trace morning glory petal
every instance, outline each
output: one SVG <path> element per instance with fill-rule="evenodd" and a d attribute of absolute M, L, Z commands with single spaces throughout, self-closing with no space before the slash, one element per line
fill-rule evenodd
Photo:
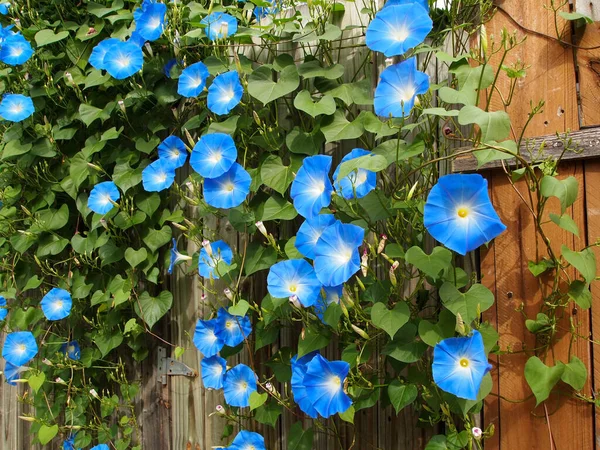
<path fill-rule="evenodd" d="M 239 163 L 233 163 L 230 169 L 222 175 L 216 178 L 205 179 L 204 184 L 204 199 L 206 203 L 213 207 L 226 209 L 238 206 L 243 203 L 250 191 L 250 187 L 252 179 L 246 170 Z"/>
<path fill-rule="evenodd" d="M 142 182 L 144 190 L 148 192 L 159 192 L 169 188 L 173 184 L 175 177 L 175 173 L 174 168 L 171 163 L 163 159 L 158 159 L 144 168 L 142 172 Z"/>
<path fill-rule="evenodd" d="M 174 169 L 182 167 L 185 163 L 187 158 L 187 150 L 183 141 L 178 136 L 170 136 L 163 140 L 158 147 L 158 152 L 159 158 L 169 165 Z"/>
<path fill-rule="evenodd" d="M 295 246 L 298 251 L 307 258 L 314 259 L 315 255 L 315 248 L 319 238 L 325 229 L 329 226 L 333 224 L 336 220 L 333 214 L 320 214 L 310 219 L 306 219 L 298 229 L 295 242 Z"/>
<path fill-rule="evenodd" d="M 131 42 L 117 42 L 109 47 L 103 62 L 104 67 L 111 76 L 116 79 L 124 79 L 129 77 L 140 71 L 143 65 L 143 53 L 141 48 L 137 45 Z"/>
<path fill-rule="evenodd" d="M 377 173 L 360 168 L 350 173 L 342 179 L 338 180 L 339 171 L 342 163 L 353 159 L 372 154 L 372 152 L 359 148 L 354 148 L 351 152 L 344 156 L 334 173 L 333 177 L 335 189 L 345 198 L 348 199 L 356 198 L 361 198 L 365 196 L 376 187 Z"/>
<path fill-rule="evenodd" d="M 236 18 L 228 14 L 220 12 L 212 13 L 202 19 L 200 23 L 206 26 L 205 33 L 211 41 L 226 38 L 236 33 L 238 26 Z"/>
<path fill-rule="evenodd" d="M 307 365 L 307 370 L 303 380 L 307 395 L 311 400 L 315 409 L 322 417 L 327 418 L 335 414 L 344 412 L 353 404 L 350 398 L 344 391 L 344 384 L 350 368 L 349 364 L 343 361 L 329 361 L 320 355 L 316 355 Z"/>
<path fill-rule="evenodd" d="M 364 231 L 361 227 L 350 224 L 346 224 L 336 221 L 335 223 L 324 230 L 319 239 L 315 248 L 314 268 L 319 281 L 325 286 L 337 286 L 346 282 L 355 273 L 360 269 L 360 259 L 358 248 L 361 245 L 364 238 Z"/>
<path fill-rule="evenodd" d="M 312 218 L 319 214 L 320 210 L 330 204 L 333 187 L 329 179 L 329 172 L 331 168 L 332 160 L 332 156 L 320 155 L 304 158 L 303 163 L 296 176 L 292 184 L 290 193 L 295 208 L 299 214 L 306 218 Z"/>
<path fill-rule="evenodd" d="M 99 214 L 105 214 L 112 210 L 113 206 L 114 206 L 112 202 L 117 202 L 120 197 L 120 193 L 114 182 L 108 181 L 96 184 L 90 193 L 87 206 L 92 211 Z"/>
<path fill-rule="evenodd" d="M 321 288 L 321 284 L 318 279 L 312 266 L 306 261 L 302 259 L 293 259 L 279 262 L 271 266 L 267 279 L 267 287 L 270 295 L 276 298 L 288 298 L 295 295 L 304 307 L 312 306 L 317 300 L 320 294 Z"/>
<path fill-rule="evenodd" d="M 49 320 L 59 320 L 68 317 L 70 313 L 72 305 L 72 301 L 71 294 L 66 290 L 59 288 L 52 288 L 43 298 L 40 305 L 45 316 Z"/>
<path fill-rule="evenodd" d="M 217 313 L 217 327 L 214 329 L 218 338 L 224 341 L 227 346 L 234 347 L 240 344 L 251 335 L 252 328 L 249 316 L 242 316 L 244 317 L 229 314 L 225 309 L 221 308 Z"/>
<path fill-rule="evenodd" d="M 218 326 L 218 322 L 216 318 L 211 320 L 198 320 L 195 329 L 193 338 L 193 342 L 197 349 L 206 357 L 210 357 L 218 354 L 226 343 L 216 335 L 216 330 Z"/>
<path fill-rule="evenodd" d="M 120 42 L 119 39 L 113 38 L 107 38 L 96 45 L 93 49 L 88 61 L 93 67 L 99 70 L 105 70 L 105 66 L 104 59 L 109 50 L 111 46 Z"/>
<path fill-rule="evenodd" d="M 136 21 L 136 29 L 145 40 L 149 41 L 153 41 L 159 38 L 163 34 L 165 22 L 165 17 L 167 9 L 167 5 L 160 3 L 153 3 L 146 8 L 138 18 Z"/>
<path fill-rule="evenodd" d="M 228 450 L 266 450 L 264 437 L 259 434 L 254 432 L 244 430 L 239 432 L 228 448 Z"/>
<path fill-rule="evenodd" d="M 231 406 L 238 407 L 247 407 L 250 405 L 249 400 L 251 393 L 257 391 L 257 382 L 258 378 L 251 368 L 243 364 L 239 364 L 226 372 L 223 389 L 226 403 Z"/>
<path fill-rule="evenodd" d="M 211 133 L 201 137 L 194 147 L 190 159 L 190 164 L 195 171 L 205 178 L 216 178 L 226 173 L 237 159 L 237 149 L 233 139 L 230 135 L 223 133 Z"/>
<path fill-rule="evenodd" d="M 13 332 L 6 335 L 2 351 L 2 355 L 6 361 L 16 366 L 22 366 L 29 362 L 38 352 L 38 346 L 32 333 L 28 331 L 20 331 L 18 332 Z"/>
<path fill-rule="evenodd" d="M 209 76 L 209 72 L 207 66 L 200 61 L 189 66 L 183 70 L 178 80 L 178 88 L 177 92 L 184 97 L 193 98 L 197 97 L 203 90 L 206 84 L 206 81 Z"/>
<path fill-rule="evenodd" d="M 202 381 L 205 388 L 216 389 L 222 389 L 226 371 L 226 360 L 216 355 L 214 356 L 202 359 L 201 363 Z"/>
<path fill-rule="evenodd" d="M 218 75 L 213 81 L 208 90 L 207 105 L 208 109 L 212 112 L 219 115 L 227 114 L 240 103 L 244 91 L 239 79 L 239 75 L 237 71 L 234 70 Z"/>
<path fill-rule="evenodd" d="M 0 103 L 0 118 L 13 122 L 20 122 L 31 116 L 34 113 L 35 109 L 31 98 L 20 94 L 5 94 Z"/>
<path fill-rule="evenodd" d="M 221 262 L 230 265 L 233 259 L 233 254 L 231 248 L 224 241 L 220 240 L 210 243 L 211 253 L 210 255 L 206 248 L 201 249 L 198 260 L 198 268 L 200 276 L 207 278 L 219 279 L 220 275 L 217 270 L 218 263 Z"/>
<path fill-rule="evenodd" d="M 6 64 L 13 66 L 23 64 L 28 61 L 34 52 L 29 42 L 20 34 L 15 34 L 7 37 L 2 43 L 0 51 L 0 60 Z"/>

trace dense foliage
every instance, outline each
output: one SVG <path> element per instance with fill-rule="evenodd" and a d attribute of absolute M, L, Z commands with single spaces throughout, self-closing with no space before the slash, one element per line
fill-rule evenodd
<path fill-rule="evenodd" d="M 433 437 L 428 448 L 479 448 L 494 428 L 479 430 L 476 417 L 492 387 L 488 354 L 498 351 L 498 334 L 480 315 L 494 304 L 494 294 L 461 267 L 462 257 L 494 239 L 506 228 L 489 200 L 486 180 L 478 174 L 443 175 L 446 161 L 471 152 L 480 164 L 514 158 L 516 166 L 506 173 L 510 181 L 526 183 L 525 201 L 541 238 L 540 259 L 530 263 L 530 271 L 548 287 L 543 311 L 526 323 L 541 345 L 532 352 L 524 374 L 539 404 L 560 380 L 580 391 L 588 371 L 575 356 L 550 368 L 543 362 L 556 337 L 556 323 L 572 302 L 586 309 L 592 303 L 588 285 L 596 278 L 595 258 L 590 248 L 553 250 L 543 232 L 548 225 L 579 233 L 567 209 L 577 198 L 577 180 L 557 177 L 557 162 L 519 154 L 523 137 L 511 141 L 507 112 L 488 110 L 499 74 L 515 83 L 527 74 L 523 65 L 492 67 L 492 55 L 505 55 L 520 43 L 509 33 L 489 39 L 480 20 L 490 13 L 489 1 L 388 0 L 384 6 L 319 0 L 300 5 L 290 1 L 93 1 L 31 0 L 13 5 L 1 4 L 0 71 L 2 145 L 0 161 L 0 256 L 2 260 L 0 314 L 6 335 L 2 352 L 7 383 L 27 383 L 30 394 L 20 398 L 35 407 L 35 415 L 23 416 L 42 445 L 61 438 L 65 448 L 140 449 L 135 406 L 140 386 L 126 368 L 147 358 L 149 341 L 160 339 L 155 326 L 173 307 L 168 274 L 197 275 L 211 312 L 199 320 L 187 348 L 174 348 L 175 357 L 188 350 L 203 353 L 200 371 L 203 387 L 223 390 L 223 404 L 216 412 L 228 420 L 223 436 L 212 436 L 214 443 L 234 450 L 265 449 L 262 435 L 237 429 L 241 418 L 274 426 L 285 407 L 299 417 L 314 418 L 314 432 L 336 433 L 331 417 L 351 422 L 360 409 L 391 404 L 397 412 L 411 405 L 424 427 L 444 423 L 447 433 Z M 300 332 L 297 348 L 280 348 L 265 366 L 232 364 L 235 355 L 265 351 L 290 327 Z M 313 432 L 296 423 L 289 432 L 296 449 L 312 449 Z M 449 82 L 434 86 L 424 70 L 433 59 L 450 70 Z M 228 223 L 241 235 L 240 245 L 214 226 L 214 217 Z M 259 299 L 249 287 L 251 280 L 266 282 L 267 290 Z M 364 22 L 338 26 L 353 7 Z M 549 197 L 559 198 L 561 211 L 544 211 Z M 330 360 L 321 351 L 334 340 L 338 353 Z M 468 49 L 468 41 L 478 35 L 481 48 Z M 353 47 L 353 66 L 342 60 Z M 544 106 L 532 106 L 531 118 Z"/>

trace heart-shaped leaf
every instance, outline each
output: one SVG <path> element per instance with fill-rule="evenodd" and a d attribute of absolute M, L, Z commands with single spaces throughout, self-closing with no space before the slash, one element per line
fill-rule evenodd
<path fill-rule="evenodd" d="M 28 379 L 28 383 L 33 390 L 37 393 L 43 384 L 46 378 L 44 373 L 42 372 L 41 372 L 34 375 L 29 376 Z"/>
<path fill-rule="evenodd" d="M 149 328 L 152 328 L 154 324 L 168 312 L 172 305 L 173 299 L 173 295 L 168 291 L 162 291 L 157 297 L 153 297 L 147 292 L 143 292 L 139 297 L 138 301 L 134 303 L 134 307 L 136 314 L 146 322 Z"/>
<path fill-rule="evenodd" d="M 588 284 L 592 282 L 595 279 L 597 270 L 595 257 L 593 252 L 589 247 L 580 252 L 571 251 L 567 246 L 563 245 L 561 248 L 561 252 L 566 261 L 578 270 Z"/>
<path fill-rule="evenodd" d="M 536 400 L 536 406 L 548 398 L 552 389 L 561 378 L 563 374 L 565 365 L 562 363 L 553 367 L 546 366 L 536 355 L 528 359 L 525 365 L 525 377 L 527 382 L 532 390 Z"/>
<path fill-rule="evenodd" d="M 45 445 L 51 441 L 58 433 L 59 429 L 58 425 L 46 426 L 48 425 L 42 425 L 38 431 L 38 438 L 41 444 Z"/>
<path fill-rule="evenodd" d="M 250 409 L 251 411 L 258 408 L 264 404 L 267 400 L 268 398 L 268 394 L 266 393 L 259 394 L 257 391 L 253 391 L 250 395 L 249 399 L 249 403 Z"/>
<path fill-rule="evenodd" d="M 561 206 L 561 214 L 565 213 L 567 207 L 571 206 L 577 198 L 578 190 L 578 182 L 576 178 L 572 176 L 567 177 L 566 179 L 560 180 L 555 177 L 547 175 L 543 177 L 540 183 L 540 194 L 545 197 L 556 197 L 559 199 Z"/>
<path fill-rule="evenodd" d="M 279 74 L 279 81 L 273 81 L 273 74 L 272 70 L 265 66 L 258 67 L 248 78 L 248 93 L 262 103 L 266 104 L 276 99 L 286 95 L 294 91 L 298 86 L 300 81 L 298 73 L 295 65 L 290 65 L 283 68 Z"/>
<path fill-rule="evenodd" d="M 407 323 L 410 318 L 410 310 L 406 302 L 400 302 L 391 311 L 387 309 L 384 303 L 375 303 L 371 310 L 371 317 L 374 325 L 379 328 L 385 331 L 393 338 L 396 333 L 401 327 Z"/>
<path fill-rule="evenodd" d="M 490 308 L 494 302 L 494 297 L 492 292 L 487 288 L 480 284 L 475 284 L 465 293 L 461 292 L 451 283 L 445 282 L 439 290 L 439 294 L 444 306 L 456 315 L 460 314 L 465 323 L 469 324 L 479 316 L 477 315 Z"/>
<path fill-rule="evenodd" d="M 393 405 L 397 415 L 402 409 L 410 404 L 417 398 L 418 390 L 416 386 L 412 384 L 403 384 L 397 380 L 393 380 L 388 387 L 388 394 L 391 404 Z"/>
<path fill-rule="evenodd" d="M 129 263 L 131 267 L 135 267 L 145 260 L 146 260 L 147 256 L 147 250 L 143 247 L 138 250 L 134 250 L 133 248 L 127 248 L 125 252 L 125 260 Z"/>
<path fill-rule="evenodd" d="M 405 260 L 429 276 L 435 279 L 439 278 L 442 272 L 451 265 L 452 253 L 447 249 L 443 247 L 435 247 L 430 255 L 427 255 L 420 247 L 415 246 L 407 249 L 405 256 Z"/>
<path fill-rule="evenodd" d="M 301 90 L 296 96 L 294 100 L 294 107 L 308 114 L 314 118 L 321 114 L 330 115 L 334 114 L 336 110 L 336 104 L 334 98 L 329 95 L 325 95 L 317 101 L 313 101 L 312 97 L 309 91 L 305 90 Z"/>
<path fill-rule="evenodd" d="M 44 29 L 36 33 L 35 38 L 36 44 L 40 47 L 54 43 L 64 39 L 69 36 L 68 31 L 62 31 L 55 34 L 52 30 L 48 29 Z"/>

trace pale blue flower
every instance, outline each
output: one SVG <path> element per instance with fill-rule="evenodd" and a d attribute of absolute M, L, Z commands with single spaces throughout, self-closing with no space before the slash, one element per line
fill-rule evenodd
<path fill-rule="evenodd" d="M 90 449 L 91 450 L 110 450 L 109 446 L 106 444 L 99 444 Z"/>
<path fill-rule="evenodd" d="M 333 177 L 335 189 L 346 199 L 361 198 L 365 196 L 376 187 L 376 183 L 377 177 L 376 173 L 362 168 L 353 171 L 340 180 L 338 178 L 339 171 L 342 163 L 357 158 L 368 155 L 372 155 L 372 152 L 360 148 L 356 148 L 342 158 L 340 165 L 335 170 Z"/>
<path fill-rule="evenodd" d="M 315 255 L 315 248 L 319 238 L 325 229 L 336 221 L 334 215 L 330 214 L 320 214 L 310 219 L 306 219 L 298 229 L 295 242 L 295 246 L 298 251 L 307 258 L 314 259 Z"/>
<path fill-rule="evenodd" d="M 198 320 L 195 329 L 193 338 L 193 342 L 197 349 L 206 357 L 210 357 L 218 354 L 225 344 L 225 342 L 217 336 L 215 330 L 217 329 L 218 323 L 217 319 L 210 320 Z"/>
<path fill-rule="evenodd" d="M 23 64 L 30 59 L 34 52 L 29 42 L 20 34 L 14 34 L 5 38 L 2 42 L 0 52 L 0 60 L 6 64 L 13 66 Z"/>
<path fill-rule="evenodd" d="M 314 351 L 305 355 L 300 358 L 296 354 L 291 360 L 292 375 L 291 382 L 291 388 L 295 403 L 297 404 L 302 411 L 310 417 L 315 419 L 319 416 L 314 406 L 313 401 L 307 396 L 306 389 L 303 382 L 307 371 L 307 365 L 319 352 Z"/>
<path fill-rule="evenodd" d="M 228 448 L 228 450 L 266 450 L 264 437 L 257 433 L 244 430 L 239 432 L 232 442 Z"/>
<path fill-rule="evenodd" d="M 11 5 L 9 2 L 2 2 L 4 3 L 0 3 L 0 14 L 2 15 L 6 15 L 8 12 L 8 10 Z"/>
<path fill-rule="evenodd" d="M 0 103 L 0 117 L 8 121 L 15 122 L 20 122 L 31 116 L 34 113 L 35 109 L 31 98 L 20 94 L 5 94 Z"/>
<path fill-rule="evenodd" d="M 238 72 L 234 70 L 218 75 L 213 81 L 208 90 L 207 105 L 208 109 L 212 112 L 219 115 L 227 114 L 240 103 L 244 91 L 240 81 Z"/>
<path fill-rule="evenodd" d="M 211 133 L 201 137 L 194 147 L 190 159 L 190 164 L 195 171 L 205 178 L 215 178 L 220 176 L 228 171 L 237 159 L 237 150 L 234 140 L 230 135 L 223 133 Z"/>
<path fill-rule="evenodd" d="M 153 3 L 148 6 L 136 20 L 136 30 L 146 41 L 153 41 L 159 38 L 163 34 L 165 22 L 165 17 L 167 9 L 167 5 L 160 3 Z"/>
<path fill-rule="evenodd" d="M 302 383 L 306 390 L 306 394 L 313 406 L 320 416 L 327 418 L 335 414 L 342 413 L 348 410 L 352 404 L 350 397 L 344 392 L 344 384 L 351 365 L 344 361 L 329 361 L 320 355 L 317 354 L 307 365 L 306 373 Z"/>
<path fill-rule="evenodd" d="M 447 247 L 463 255 L 492 240 L 506 229 L 494 209 L 489 197 L 487 180 L 478 174 L 452 174 L 441 177 L 431 190 L 428 196 L 424 209 L 424 225 L 432 236 L 438 241 Z"/>
<path fill-rule="evenodd" d="M 80 360 L 81 356 L 81 350 L 79 345 L 77 341 L 71 341 L 67 343 L 66 343 L 61 346 L 61 352 L 67 355 L 69 359 L 76 360 Z"/>
<path fill-rule="evenodd" d="M 172 274 L 174 268 L 180 261 L 191 260 L 192 257 L 180 253 L 177 249 L 176 239 L 172 237 L 172 246 L 170 252 L 170 263 L 168 269 L 168 274 Z"/>
<path fill-rule="evenodd" d="M 234 163 L 228 171 L 217 178 L 205 179 L 204 184 L 204 199 L 206 203 L 213 207 L 226 209 L 238 206 L 243 203 L 250 191 L 250 187 L 252 179 L 248 172 L 238 163 Z"/>
<path fill-rule="evenodd" d="M 178 87 L 177 92 L 184 97 L 193 98 L 197 97 L 203 90 L 206 84 L 206 81 L 209 76 L 209 72 L 207 67 L 203 62 L 198 62 L 189 66 L 183 70 L 178 80 Z"/>
<path fill-rule="evenodd" d="M 161 158 L 155 161 L 144 168 L 142 172 L 142 182 L 144 190 L 150 192 L 159 192 L 169 188 L 173 184 L 175 177 L 175 170 L 171 162 Z"/>
<path fill-rule="evenodd" d="M 66 290 L 59 288 L 53 288 L 43 297 L 40 305 L 45 316 L 49 320 L 60 320 L 69 316 L 72 306 L 72 301 L 71 294 Z"/>
<path fill-rule="evenodd" d="M 8 310 L 7 303 L 6 299 L 2 296 L 0 296 L 0 321 L 5 320 L 8 314 Z"/>
<path fill-rule="evenodd" d="M 141 48 L 137 45 L 131 42 L 117 42 L 110 46 L 105 55 L 103 65 L 109 74 L 116 79 L 124 79 L 129 77 L 140 71 L 143 65 L 143 53 Z"/>
<path fill-rule="evenodd" d="M 7 334 L 3 345 L 2 354 L 6 361 L 16 366 L 22 366 L 28 363 L 38 353 L 38 346 L 32 333 L 28 331 L 20 331 Z"/>
<path fill-rule="evenodd" d="M 99 214 L 105 214 L 112 210 L 114 206 L 113 203 L 118 201 L 120 197 L 120 193 L 114 182 L 108 181 L 96 184 L 90 193 L 87 206 L 92 211 Z"/>
<path fill-rule="evenodd" d="M 312 306 L 317 300 L 320 294 L 321 284 L 317 278 L 314 269 L 306 260 L 300 259 L 293 259 L 279 262 L 271 266 L 267 279 L 267 288 L 270 295 L 276 298 L 288 298 L 295 295 L 304 307 Z"/>
<path fill-rule="evenodd" d="M 247 407 L 250 405 L 249 400 L 251 393 L 257 391 L 257 382 L 258 378 L 251 368 L 243 364 L 239 364 L 226 372 L 223 388 L 225 400 L 228 405 L 236 407 Z"/>
<path fill-rule="evenodd" d="M 236 18 L 228 14 L 220 12 L 212 13 L 202 19 L 200 23 L 206 26 L 205 33 L 211 41 L 226 38 L 236 33 L 238 26 Z"/>
<path fill-rule="evenodd" d="M 336 221 L 334 224 L 326 228 L 321 235 L 315 248 L 314 268 L 319 281 L 325 286 L 337 286 L 346 282 L 355 273 L 360 269 L 360 259 L 358 248 L 361 245 L 364 238 L 364 231 L 361 227 L 351 224 L 346 224 Z"/>
<path fill-rule="evenodd" d="M 159 158 L 169 165 L 173 167 L 174 169 L 182 167 L 185 163 L 187 158 L 187 150 L 183 141 L 178 136 L 170 136 L 163 140 L 158 147 L 158 152 Z"/>
<path fill-rule="evenodd" d="M 293 200 L 294 206 L 298 213 L 304 217 L 309 219 L 319 214 L 320 210 L 330 204 L 333 188 L 329 176 L 333 157 L 324 155 L 314 155 L 316 156 L 306 157 L 292 184 L 290 194 Z"/>
<path fill-rule="evenodd" d="M 214 356 L 202 359 L 201 363 L 202 381 L 205 388 L 216 389 L 222 389 L 226 371 L 226 360 L 216 355 Z"/>
<path fill-rule="evenodd" d="M 276 0 L 266 0 L 274 6 L 267 7 L 255 6 L 253 13 L 257 19 L 259 21 L 268 15 L 272 15 L 278 13 L 279 9 L 276 5 Z"/>
<path fill-rule="evenodd" d="M 251 335 L 252 328 L 249 316 L 242 316 L 244 317 L 229 314 L 224 308 L 220 308 L 217 314 L 217 325 L 215 329 L 215 332 L 218 338 L 224 341 L 226 346 L 234 347 L 240 344 Z"/>
<path fill-rule="evenodd" d="M 74 443 L 76 435 L 77 434 L 71 434 L 63 443 L 63 450 L 82 450 L 76 448 Z"/>
<path fill-rule="evenodd" d="M 5 363 L 3 374 L 6 382 L 10 385 L 15 386 L 17 385 L 16 380 L 20 379 L 20 373 L 21 373 L 29 369 L 25 366 L 17 366 L 7 361 Z"/>
<path fill-rule="evenodd" d="M 206 247 L 203 247 L 200 252 L 198 260 L 198 268 L 200 276 L 207 278 L 219 279 L 220 275 L 217 269 L 220 262 L 222 262 L 228 265 L 231 264 L 233 258 L 233 254 L 230 247 L 224 241 L 221 240 L 210 243 L 210 255 Z"/>
<path fill-rule="evenodd" d="M 104 59 L 109 49 L 115 44 L 120 43 L 119 39 L 113 38 L 109 38 L 102 41 L 95 46 L 92 51 L 88 60 L 91 65 L 95 68 L 99 70 L 105 70 L 106 66 L 105 65 Z"/>

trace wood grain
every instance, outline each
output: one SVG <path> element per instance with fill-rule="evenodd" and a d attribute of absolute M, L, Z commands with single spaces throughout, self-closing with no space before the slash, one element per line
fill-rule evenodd
<path fill-rule="evenodd" d="M 580 111 L 580 123 L 581 127 L 600 125 L 600 109 L 598 105 L 600 101 L 600 48 L 594 48 L 600 46 L 600 0 L 575 0 L 574 5 L 575 10 L 592 18 L 596 22 L 582 26 L 574 26 L 574 42 L 578 47 L 574 48 L 578 72 Z"/>

